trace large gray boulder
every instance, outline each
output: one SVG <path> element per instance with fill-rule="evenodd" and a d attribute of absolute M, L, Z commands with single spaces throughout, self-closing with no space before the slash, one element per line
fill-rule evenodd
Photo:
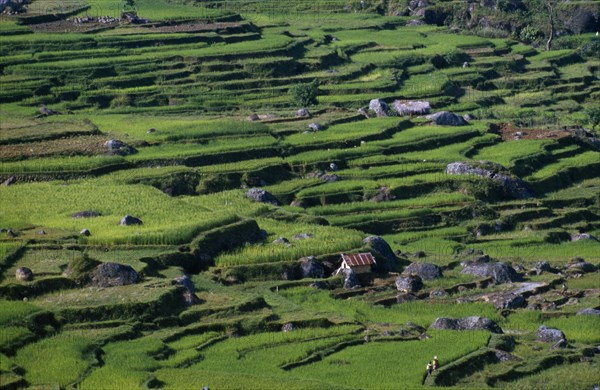
<path fill-rule="evenodd" d="M 495 283 L 508 283 L 520 281 L 522 279 L 512 267 L 504 263 L 498 262 L 493 263 L 474 263 L 467 266 L 460 273 L 476 275 L 484 278 L 488 277 L 492 277 Z"/>
<path fill-rule="evenodd" d="M 139 225 L 143 224 L 142 220 L 136 217 L 126 214 L 121 220 L 119 224 L 123 226 Z"/>
<path fill-rule="evenodd" d="M 131 266 L 115 263 L 103 263 L 97 266 L 95 270 L 91 274 L 91 284 L 98 287 L 108 287 L 123 286 L 137 283 L 140 279 L 139 275 Z"/>
<path fill-rule="evenodd" d="M 378 117 L 384 116 L 388 116 L 388 112 L 389 108 L 386 102 L 381 99 L 372 99 L 369 104 L 369 110 L 374 111 Z"/>
<path fill-rule="evenodd" d="M 360 288 L 361 286 L 360 282 L 355 272 L 350 269 L 342 269 L 341 272 L 343 274 L 344 278 L 344 288 L 347 289 L 351 289 Z"/>
<path fill-rule="evenodd" d="M 277 198 L 267 191 L 260 188 L 252 188 L 245 193 L 246 197 L 251 200 L 262 203 L 269 203 L 278 206 L 281 204 Z"/>
<path fill-rule="evenodd" d="M 372 250 L 378 254 L 379 254 L 383 261 L 377 261 L 377 269 L 383 272 L 388 272 L 392 270 L 394 266 L 397 262 L 397 259 L 390 246 L 382 237 L 378 236 L 369 236 L 364 238 L 362 242 L 366 245 L 369 245 Z"/>
<path fill-rule="evenodd" d="M 558 329 L 553 328 L 549 328 L 542 324 L 538 329 L 536 333 L 536 340 L 538 341 L 550 343 L 555 343 L 561 340 L 566 340 L 566 337 L 563 332 Z"/>
<path fill-rule="evenodd" d="M 439 266 L 429 263 L 419 263 L 413 262 L 404 270 L 403 275 L 415 275 L 419 276 L 422 280 L 431 280 L 443 277 L 442 270 Z"/>
<path fill-rule="evenodd" d="M 475 175 L 487 178 L 496 181 L 504 190 L 509 195 L 516 198 L 529 198 L 533 196 L 532 193 L 524 182 L 520 178 L 511 176 L 502 172 L 507 170 L 502 165 L 482 161 L 478 164 L 459 162 L 449 163 L 446 168 L 446 173 L 453 175 Z"/>
<path fill-rule="evenodd" d="M 566 269 L 568 272 L 579 273 L 586 273 L 595 272 L 597 268 L 592 264 L 587 262 L 582 259 L 570 262 L 566 265 Z"/>
<path fill-rule="evenodd" d="M 397 278 L 395 282 L 397 290 L 401 292 L 410 293 L 416 292 L 420 290 L 423 286 L 422 280 L 419 276 L 415 275 L 408 275 L 406 276 L 401 276 Z"/>
<path fill-rule="evenodd" d="M 450 126 L 459 126 L 468 125 L 468 123 L 462 116 L 446 111 L 443 111 L 428 115 L 427 114 L 426 118 L 432 120 L 435 124 L 439 125 Z"/>
<path fill-rule="evenodd" d="M 174 285 L 183 287 L 184 291 L 182 295 L 183 300 L 186 305 L 190 306 L 196 304 L 201 303 L 201 301 L 195 293 L 195 286 L 193 282 L 188 275 L 182 275 L 173 279 L 172 284 Z"/>
<path fill-rule="evenodd" d="M 119 140 L 112 139 L 108 140 L 104 143 L 105 148 L 108 150 L 109 154 L 120 155 L 126 155 L 133 154 L 137 152 L 134 148 L 123 142 Z"/>
<path fill-rule="evenodd" d="M 407 116 L 422 115 L 429 114 L 431 107 L 429 102 L 425 101 L 401 100 L 395 100 L 393 103 L 393 109 L 401 116 Z"/>
<path fill-rule="evenodd" d="M 459 319 L 453 318 L 441 317 L 436 319 L 430 326 L 431 329 L 446 330 L 486 330 L 495 333 L 503 333 L 502 329 L 494 322 L 488 318 L 476 316 L 470 316 L 472 317 L 457 318 Z"/>
<path fill-rule="evenodd" d="M 488 302 L 492 303 L 497 310 L 508 309 L 514 309 L 519 308 L 525 306 L 526 302 L 525 298 L 521 294 L 509 293 L 495 293 L 497 294 L 492 294 L 485 297 Z"/>
<path fill-rule="evenodd" d="M 33 273 L 31 269 L 26 267 L 21 267 L 16 270 L 15 275 L 15 276 L 18 281 L 25 281 L 27 282 L 33 280 Z"/>
<path fill-rule="evenodd" d="M 300 270 L 303 278 L 323 278 L 325 275 L 325 270 L 323 266 L 318 262 L 314 256 L 309 256 L 300 259 Z"/>

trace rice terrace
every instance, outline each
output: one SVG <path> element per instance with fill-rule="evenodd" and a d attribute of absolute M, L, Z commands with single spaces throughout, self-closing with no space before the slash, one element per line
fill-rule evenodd
<path fill-rule="evenodd" d="M 422 388 L 599 389 L 600 381 L 600 0 L 0 0 L 0 390 L 27 389 L 286 389 L 418 389 Z"/>

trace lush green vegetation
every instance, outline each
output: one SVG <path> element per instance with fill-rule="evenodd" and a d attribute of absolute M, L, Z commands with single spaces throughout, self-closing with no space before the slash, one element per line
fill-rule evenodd
<path fill-rule="evenodd" d="M 600 250 L 600 155 L 597 142 L 599 86 L 598 36 L 574 33 L 575 15 L 598 15 L 596 2 L 560 2 L 553 11 L 537 0 L 524 0 L 516 12 L 507 1 L 495 4 L 431 1 L 417 9 L 406 1 L 274 1 L 94 0 L 58 2 L 35 0 L 25 13 L 0 16 L 0 212 L 0 388 L 122 389 L 139 388 L 313 389 L 430 388 L 432 384 L 455 388 L 590 388 L 599 384 L 597 356 L 589 353 L 600 341 L 598 316 L 578 314 L 582 309 L 598 309 Z M 396 278 L 410 262 L 437 264 L 444 277 L 425 281 L 418 292 L 398 292 Z M 461 273 L 466 261 L 486 261 L 485 255 L 514 267 L 521 280 L 494 284 L 489 277 Z M 466 126 L 439 125 L 419 114 L 400 116 L 395 100 L 427 100 L 431 113 L 450 111 L 466 118 Z M 455 331 L 429 328 L 438 317 L 461 318 L 472 316 L 488 317 L 505 331 L 502 337 L 483 330 Z M 378 267 L 356 277 L 354 289 L 338 272 L 342 253 L 373 253 Z M 135 283 L 106 287 L 95 272 L 101 262 L 130 266 L 139 274 Z M 556 350 L 534 338 L 541 324 L 564 331 L 569 347 Z M 467 175 L 446 173 L 448 163 L 465 162 L 483 170 Z M 522 306 L 504 309 L 502 300 L 521 287 L 527 289 Z M 424 365 L 438 354 L 442 369 L 427 379 Z M 509 350 L 515 360 L 495 361 L 495 347 Z M 274 196 L 257 199 L 245 195 L 254 186 Z M 556 36 L 543 51 L 549 36 L 548 16 L 554 16 Z M 140 218 L 142 224 L 120 226 L 125 214 Z M 538 261 L 549 261 L 551 271 L 532 271 Z M 122 11 L 137 13 L 137 22 L 128 21 Z M 369 238 L 380 235 L 390 246 Z"/>

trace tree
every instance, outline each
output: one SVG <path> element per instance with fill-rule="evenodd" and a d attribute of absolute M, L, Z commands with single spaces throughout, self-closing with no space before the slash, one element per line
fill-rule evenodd
<path fill-rule="evenodd" d="M 317 97 L 318 91 L 319 81 L 315 79 L 312 82 L 293 85 L 290 89 L 289 92 L 292 96 L 294 103 L 300 106 L 305 107 L 309 105 L 317 103 Z"/>
<path fill-rule="evenodd" d="M 565 0 L 529 0 L 528 5 L 529 12 L 532 19 L 537 28 L 541 31 L 545 31 L 546 44 L 545 48 L 547 51 L 551 49 L 552 42 L 555 36 L 559 19 L 557 15 L 558 9 Z"/>
<path fill-rule="evenodd" d="M 592 130 L 596 130 L 595 129 L 600 123 L 600 107 L 591 107 L 586 110 L 586 112 L 589 122 L 592 126 Z"/>

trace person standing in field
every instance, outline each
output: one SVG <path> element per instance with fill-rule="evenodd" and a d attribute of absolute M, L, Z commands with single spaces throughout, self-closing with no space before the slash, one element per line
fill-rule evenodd
<path fill-rule="evenodd" d="M 428 362 L 428 364 L 426 366 L 427 374 L 430 375 L 431 375 L 431 374 L 433 370 L 433 366 L 432 362 Z"/>
<path fill-rule="evenodd" d="M 433 370 L 437 370 L 439 367 L 439 363 L 437 355 L 436 357 L 435 355 L 432 362 L 433 368 Z"/>

